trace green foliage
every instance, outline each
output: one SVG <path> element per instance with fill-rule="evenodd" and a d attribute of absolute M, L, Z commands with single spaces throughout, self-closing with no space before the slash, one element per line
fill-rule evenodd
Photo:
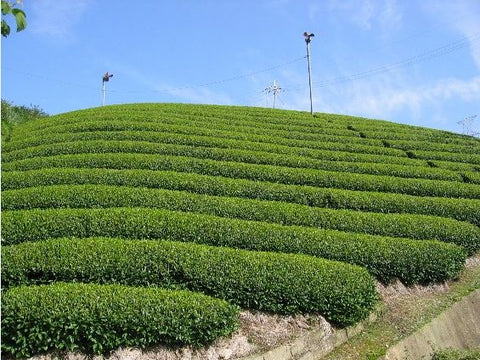
<path fill-rule="evenodd" d="M 26 19 L 26 15 L 24 11 L 15 7 L 17 5 L 10 2 L 6 0 L 2 0 L 1 3 L 2 20 L 1 23 L 1 35 L 6 38 L 10 33 L 10 27 L 6 21 L 4 20 L 3 16 L 8 15 L 13 15 L 15 19 L 16 27 L 17 32 L 21 31 L 25 29 L 27 25 Z"/>
<path fill-rule="evenodd" d="M 38 208 L 89 208 L 134 207 L 161 208 L 186 212 L 195 212 L 226 217 L 283 224 L 315 227 L 352 232 L 418 239 L 433 239 L 456 244 L 464 247 L 471 254 L 480 248 L 480 229 L 475 225 L 446 218 L 407 214 L 385 214 L 360 211 L 327 209 L 287 203 L 195 194 L 183 191 L 95 185 L 65 185 L 61 186 L 39 187 L 16 190 L 4 191 L 2 195 L 2 210 Z"/>
<path fill-rule="evenodd" d="M 190 173 L 183 173 L 163 171 L 138 170 L 90 169 L 80 169 L 59 168 L 27 171 L 3 172 L 2 177 L 2 186 L 4 190 L 48 185 L 65 184 L 90 184 L 156 188 L 183 190 L 204 194 L 280 201 L 300 204 L 317 207 L 360 210 L 364 211 L 386 213 L 407 213 L 432 215 L 468 221 L 480 227 L 480 199 L 461 199 L 437 197 L 414 196 L 402 194 L 359 191 L 291 185 L 205 175 Z"/>
<path fill-rule="evenodd" d="M 388 141 L 389 145 L 393 147 L 408 151 L 409 150 L 437 151 L 443 152 L 462 153 L 476 153 L 480 152 L 480 141 L 476 141 L 476 144 L 474 138 L 472 138 L 472 143 L 467 145 L 452 144 L 435 142 L 418 141 L 400 140 Z"/>
<path fill-rule="evenodd" d="M 37 157 L 70 154 L 101 153 L 131 153 L 172 155 L 185 156 L 202 159 L 209 159 L 223 161 L 230 161 L 254 164 L 260 164 L 281 166 L 293 168 L 303 168 L 347 172 L 378 175 L 385 175 L 409 178 L 420 178 L 457 181 L 462 181 L 461 175 L 449 170 L 418 166 L 411 166 L 395 164 L 375 163 L 363 163 L 357 162 L 321 160 L 297 155 L 277 154 L 266 152 L 237 149 L 227 149 L 187 145 L 161 144 L 142 141 L 116 141 L 94 140 L 92 141 L 80 141 L 50 144 L 37 146 L 2 154 L 2 161 L 6 163 L 17 160 Z M 373 158 L 374 154 L 369 156 Z"/>
<path fill-rule="evenodd" d="M 389 281 L 397 277 L 406 283 L 442 281 L 457 276 L 463 266 L 466 256 L 465 250 L 459 246 L 436 241 L 403 239 L 294 226 L 285 226 L 260 222 L 223 218 L 210 215 L 178 212 L 159 209 L 129 208 L 111 208 L 107 209 L 61 209 L 2 211 L 2 235 L 5 245 L 71 236 L 78 237 L 102 236 L 135 239 L 162 239 L 254 250 L 304 254 L 329 259 L 341 261 L 366 267 L 373 275 L 383 281 Z"/>
<path fill-rule="evenodd" d="M 129 154 L 121 153 L 114 156 L 110 153 L 101 154 L 78 154 L 28 158 L 3 164 L 3 171 L 20 171 L 55 167 L 129 169 L 167 170 L 242 179 L 283 183 L 288 184 L 339 188 L 351 190 L 391 192 L 423 196 L 459 197 L 480 199 L 480 186 L 450 181 L 441 181 L 422 179 L 401 178 L 389 176 L 381 176 L 299 168 L 284 167 L 280 166 L 251 164 L 240 162 L 211 160 L 179 156 L 144 154 Z"/>
<path fill-rule="evenodd" d="M 205 134 L 199 135 L 189 133 L 199 129 L 192 129 L 185 126 L 173 129 L 161 128 L 157 131 L 117 131 L 113 132 L 97 131 L 57 133 L 44 134 L 40 137 L 28 137 L 9 142 L 3 149 L 3 154 L 12 153 L 8 155 L 8 159 L 19 159 L 22 150 L 28 152 L 27 148 L 41 146 L 46 146 L 59 143 L 80 141 L 99 140 L 131 141 L 164 144 L 187 145 L 201 147 L 227 149 L 250 150 L 295 156 L 302 156 L 321 160 L 378 163 L 395 164 L 414 166 L 427 166 L 426 161 L 405 157 L 362 153 L 333 150 L 315 149 L 304 147 L 280 145 L 267 142 L 224 138 Z M 174 132 L 174 130 L 181 130 L 181 132 Z M 160 126 L 165 124 L 154 124 Z"/>
<path fill-rule="evenodd" d="M 18 125 L 23 124 L 30 121 L 39 119 L 49 116 L 40 107 L 36 106 L 29 106 L 31 107 L 14 105 L 6 100 L 2 99 L 1 102 L 1 114 L 2 136 L 2 142 L 4 141 L 8 142 L 11 138 L 13 129 Z M 3 152 L 3 145 L 2 150 Z"/>
<path fill-rule="evenodd" d="M 71 283 L 59 283 L 51 285 L 16 287 L 4 292 L 1 299 L 2 327 L 2 352 L 21 357 L 27 357 L 53 349 L 74 351 L 78 350 L 90 353 L 106 353 L 121 346 L 147 347 L 159 342 L 170 344 L 189 344 L 197 346 L 211 342 L 218 337 L 232 333 L 238 327 L 238 308 L 221 300 L 208 297 L 204 295 L 185 291 L 173 291 L 151 287 L 145 288 L 110 285 Z"/>
<path fill-rule="evenodd" d="M 480 349 L 448 349 L 436 351 L 433 355 L 432 360 L 476 360 L 480 359 Z"/>
<path fill-rule="evenodd" d="M 292 147 L 300 147 L 310 149 L 317 149 L 392 156 L 406 157 L 405 152 L 397 149 L 385 148 L 380 141 L 375 141 L 375 145 L 359 143 L 358 137 L 350 136 L 343 136 L 339 138 L 334 138 L 330 135 L 317 135 L 313 137 L 307 134 L 295 135 L 288 131 L 284 131 L 279 134 L 271 130 L 264 130 L 250 129 L 243 127 L 237 127 L 236 131 L 232 131 L 232 125 L 227 125 L 222 128 L 216 121 L 209 121 L 200 126 L 169 124 L 167 119 L 160 122 L 155 120 L 147 121 L 143 115 L 139 121 L 135 121 L 135 114 L 120 120 L 115 116 L 108 120 L 108 116 L 97 120 L 85 119 L 84 121 L 72 122 L 72 118 L 64 125 L 53 122 L 38 124 L 37 128 L 32 125 L 24 127 L 21 132 L 15 134 L 15 141 L 30 136 L 40 137 L 54 133 L 73 133 L 99 131 L 129 131 L 174 132 L 180 134 L 206 136 L 240 140 L 245 140 Z"/>
<path fill-rule="evenodd" d="M 209 312 L 185 306 L 186 316 L 177 321 L 176 311 L 156 314 L 161 318 L 170 317 L 181 330 L 153 335 L 127 330 L 127 334 L 105 327 L 108 322 L 95 311 L 78 310 L 89 324 L 80 323 L 70 315 L 70 296 L 91 299 L 85 293 L 95 293 L 108 315 L 129 327 L 131 310 L 122 311 L 114 305 L 132 297 L 122 292 L 110 311 L 106 284 L 144 287 L 143 291 L 160 286 L 201 291 L 245 307 L 277 312 L 319 312 L 337 325 L 350 325 L 366 317 L 375 300 L 374 283 L 366 270 L 385 283 L 397 278 L 407 284 L 437 282 L 457 277 L 468 255 L 479 249 L 480 236 L 479 140 L 456 134 L 362 118 L 325 114 L 313 118 L 307 113 L 256 108 L 170 104 L 136 104 L 95 108 L 26 121 L 28 114 L 2 100 L 2 140 L 10 140 L 2 144 L 2 240 L 4 244 L 2 263 L 3 286 L 10 287 L 4 294 L 36 292 L 23 302 L 19 320 L 30 309 L 42 320 L 12 333 L 11 339 L 21 339 L 9 351 L 21 356 L 48 348 L 83 349 L 93 352 L 104 352 L 124 344 L 116 339 L 133 339 L 139 347 L 156 342 L 202 344 L 234 329 L 230 316 L 239 309 L 212 307 L 215 331 L 193 326 L 190 311 L 198 316 L 201 326 L 210 326 Z M 63 325 L 48 344 L 24 339 L 43 338 L 52 324 L 68 324 L 74 319 L 90 337 L 75 336 Z M 97 282 L 95 290 L 67 291 L 65 287 L 81 285 L 32 286 L 56 281 Z M 54 302 L 58 302 L 60 315 L 50 320 Z M 32 299 L 49 297 L 41 307 Z M 169 336 L 187 332 L 182 340 Z M 197 304 L 189 292 L 188 303 Z M 10 288 L 25 282 L 29 287 Z M 58 288 L 62 297 L 53 300 Z M 28 344 L 40 344 L 33 351 Z"/>
<path fill-rule="evenodd" d="M 459 153 L 453 152 L 433 151 L 429 151 L 415 150 L 410 152 L 415 158 L 420 159 L 427 159 L 440 160 L 454 162 L 467 163 L 476 165 L 480 165 L 480 153 Z"/>
<path fill-rule="evenodd" d="M 375 281 L 364 268 L 302 255 L 256 252 L 178 242 L 92 238 L 94 239 L 58 239 L 37 243 L 28 243 L 12 246 L 5 246 L 2 251 L 2 282 L 5 287 L 22 284 L 43 283 L 54 281 L 113 283 L 141 286 L 159 285 L 164 287 L 183 286 L 189 289 L 203 292 L 241 306 L 270 312 L 291 313 L 322 313 L 329 321 L 342 325 L 351 325 L 366 317 L 376 301 Z"/>

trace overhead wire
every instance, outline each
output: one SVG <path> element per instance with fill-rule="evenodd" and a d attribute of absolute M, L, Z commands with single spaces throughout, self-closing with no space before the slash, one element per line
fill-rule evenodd
<path fill-rule="evenodd" d="M 410 66 L 442 56 L 443 56 L 468 46 L 472 43 L 480 40 L 480 32 L 472 35 L 466 36 L 458 40 L 416 55 L 396 62 L 391 64 L 383 65 L 367 70 L 343 76 L 313 82 L 315 88 L 321 88 L 347 82 L 364 79 L 405 67 Z M 296 87 L 291 87 L 286 90 L 294 90 L 305 89 L 304 85 Z"/>

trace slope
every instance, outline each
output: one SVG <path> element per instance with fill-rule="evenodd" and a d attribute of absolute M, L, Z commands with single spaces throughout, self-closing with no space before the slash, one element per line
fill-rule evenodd
<path fill-rule="evenodd" d="M 158 343 L 202 345 L 233 332 L 238 325 L 238 307 L 285 314 L 317 312 L 336 325 L 347 326 L 366 318 L 377 302 L 375 279 L 387 283 L 397 279 L 407 284 L 439 282 L 457 277 L 467 256 L 478 252 L 480 245 L 480 140 L 446 132 L 347 116 L 320 114 L 313 118 L 306 113 L 256 108 L 175 104 L 130 104 L 76 111 L 19 125 L 2 148 L 2 281 L 6 292 L 1 301 L 4 320 L 2 352 L 25 356 L 50 349 L 75 349 L 97 353 L 108 352 L 120 346 L 147 346 Z M 145 326 L 153 312 L 167 314 L 157 319 L 158 327 Z M 91 299 L 103 299 L 93 311 Z M 146 297 L 148 305 L 132 306 Z M 32 300 L 41 297 L 47 300 L 39 303 Z"/>

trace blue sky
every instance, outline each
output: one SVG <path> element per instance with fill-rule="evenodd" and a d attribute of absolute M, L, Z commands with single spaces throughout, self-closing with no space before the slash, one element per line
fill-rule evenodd
<path fill-rule="evenodd" d="M 202 103 L 272 107 L 274 99 L 263 92 L 275 80 L 282 89 L 277 98 L 277 108 L 309 111 L 308 79 L 305 42 L 302 35 L 305 30 L 316 34 L 311 43 L 314 104 L 314 111 L 355 115 L 459 132 L 464 130 L 458 122 L 469 116 L 478 115 L 472 124 L 471 131 L 480 129 L 480 0 L 323 0 L 162 0 L 127 1 L 122 0 L 25 0 L 21 6 L 27 14 L 28 28 L 20 33 L 13 33 L 1 42 L 1 97 L 20 105 L 38 105 L 50 114 L 102 105 L 102 75 L 107 71 L 115 75 L 107 85 L 106 103 L 165 102 Z"/>

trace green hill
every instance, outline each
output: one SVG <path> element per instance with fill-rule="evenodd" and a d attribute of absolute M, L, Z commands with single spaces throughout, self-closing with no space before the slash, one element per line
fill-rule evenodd
<path fill-rule="evenodd" d="M 82 110 L 44 118 L 16 126 L 2 146 L 2 353 L 26 356 L 51 349 L 104 353 L 121 346 L 149 346 L 157 343 L 203 345 L 236 331 L 240 307 L 282 314 L 318 313 L 337 326 L 349 326 L 367 318 L 378 300 L 374 281 L 388 283 L 397 279 L 406 284 L 425 284 L 457 278 L 467 258 L 480 249 L 480 141 L 474 138 L 441 131 L 355 117 L 276 110 L 242 107 L 172 104 L 133 104 Z"/>

